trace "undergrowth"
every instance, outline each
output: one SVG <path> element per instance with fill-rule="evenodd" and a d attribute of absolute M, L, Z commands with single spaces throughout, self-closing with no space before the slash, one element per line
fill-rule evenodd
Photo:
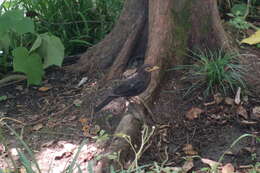
<path fill-rule="evenodd" d="M 36 0 L 38 1 L 30 0 L 16 0 L 22 8 L 26 10 L 26 14 L 32 18 L 36 21 L 36 30 L 39 32 L 50 32 L 59 37 L 63 41 L 67 55 L 76 54 L 83 52 L 85 52 L 87 48 L 95 44 L 103 38 L 112 28 L 116 20 L 120 13 L 123 4 L 123 0 L 61 0 Z"/>
<path fill-rule="evenodd" d="M 191 55 L 189 56 L 194 63 L 190 65 L 181 65 L 176 67 L 168 70 L 180 70 L 184 71 L 183 80 L 190 83 L 192 85 L 186 89 L 184 96 L 189 95 L 198 89 L 203 89 L 203 95 L 206 97 L 217 92 L 221 92 L 222 94 L 227 95 L 233 92 L 234 94 L 239 86 L 243 89 L 247 87 L 244 81 L 243 76 L 245 71 L 245 67 L 239 64 L 238 59 L 238 55 L 233 53 L 227 53 L 222 50 L 220 50 L 213 52 L 209 50 L 205 51 L 200 50 L 198 51 L 191 51 Z"/>

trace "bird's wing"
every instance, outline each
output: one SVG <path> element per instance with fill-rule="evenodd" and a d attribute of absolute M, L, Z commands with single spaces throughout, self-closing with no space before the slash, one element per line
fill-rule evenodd
<path fill-rule="evenodd" d="M 139 94 L 145 90 L 144 85 L 145 87 L 145 81 L 143 80 L 135 79 L 131 79 L 126 81 L 125 81 L 120 85 L 113 90 L 113 93 L 116 95 L 125 97 L 134 96 Z"/>

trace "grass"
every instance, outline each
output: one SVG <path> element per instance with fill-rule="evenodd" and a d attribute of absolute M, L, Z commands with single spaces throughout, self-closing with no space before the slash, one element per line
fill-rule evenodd
<path fill-rule="evenodd" d="M 203 93 L 206 97 L 217 92 L 222 92 L 225 96 L 231 92 L 235 93 L 238 87 L 245 88 L 247 87 L 244 81 L 243 76 L 245 69 L 245 67 L 239 64 L 238 59 L 238 55 L 236 54 L 223 52 L 221 49 L 215 52 L 209 50 L 205 51 L 198 50 L 200 51 L 194 52 L 192 50 L 190 57 L 194 63 L 190 65 L 181 65 L 176 67 L 168 70 L 184 70 L 184 75 L 183 80 L 191 83 L 191 87 L 186 88 L 185 96 L 189 95 L 193 92 L 198 89 L 204 88 Z"/>

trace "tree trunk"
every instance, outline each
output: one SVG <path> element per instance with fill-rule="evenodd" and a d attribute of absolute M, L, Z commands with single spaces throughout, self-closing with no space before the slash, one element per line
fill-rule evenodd
<path fill-rule="evenodd" d="M 118 133 L 123 132 L 132 137 L 139 133 L 140 126 L 139 122 L 145 123 L 151 120 L 166 118 L 153 114 L 150 109 L 151 105 L 160 92 L 160 87 L 173 80 L 175 76 L 166 76 L 165 69 L 179 65 L 190 59 L 185 59 L 188 49 L 223 49 L 227 51 L 237 51 L 237 47 L 233 43 L 222 27 L 217 6 L 217 1 L 213 0 L 198 0 L 194 1 L 186 0 L 164 0 L 163 3 L 158 0 L 126 0 L 125 4 L 121 15 L 113 30 L 99 43 L 91 48 L 82 56 L 77 64 L 72 69 L 85 73 L 92 74 L 98 71 L 106 73 L 102 79 L 106 79 L 105 81 L 116 78 L 120 78 L 125 70 L 130 66 L 133 61 L 136 61 L 136 57 L 141 57 L 141 61 L 136 64 L 144 63 L 159 66 L 160 70 L 152 74 L 151 82 L 146 90 L 139 96 L 144 104 L 130 104 L 127 112 L 122 113 L 122 117 L 125 115 L 129 118 L 123 118 L 121 124 L 116 131 Z M 129 145 L 123 140 L 115 136 L 107 152 L 121 151 L 122 152 L 129 150 Z M 127 119 L 127 123 L 137 123 L 128 126 L 134 128 L 126 130 L 127 126 L 122 126 Z M 102 169 L 109 161 L 105 159 L 102 163 Z M 170 116 L 177 119 L 177 113 Z M 161 99 L 157 97 L 156 100 Z"/>

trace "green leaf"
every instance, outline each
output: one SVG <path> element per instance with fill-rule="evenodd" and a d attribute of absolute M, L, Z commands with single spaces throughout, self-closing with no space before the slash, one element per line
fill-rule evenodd
<path fill-rule="evenodd" d="M 236 4 L 232 7 L 231 12 L 236 16 L 245 16 L 245 15 L 247 11 L 247 5 L 245 4 Z"/>
<path fill-rule="evenodd" d="M 36 40 L 34 42 L 29 52 L 30 52 L 30 53 L 34 51 L 40 47 L 42 42 L 42 38 L 38 35 Z"/>
<path fill-rule="evenodd" d="M 36 53 L 29 54 L 28 50 L 26 48 L 22 47 L 19 47 L 12 51 L 12 53 L 14 57 L 13 63 L 14 71 L 18 72 L 22 72 L 26 74 L 28 81 L 28 85 L 33 84 L 37 85 L 41 84 L 43 74 L 44 74 L 41 57 Z"/>
<path fill-rule="evenodd" d="M 21 10 L 11 10 L 6 12 L 1 16 L 0 17 L 0 25 L 1 25 L 0 29 L 0 33 L 4 33 L 9 31 L 11 30 L 21 35 L 22 34 L 30 32 L 33 33 L 35 29 L 33 20 L 24 16 L 24 12 Z"/>
<path fill-rule="evenodd" d="M 10 44 L 10 38 L 8 34 L 2 34 L 4 35 L 0 34 L 0 50 L 8 51 Z"/>
<path fill-rule="evenodd" d="M 7 96 L 5 95 L 1 96 L 0 97 L 0 102 L 3 101 L 5 101 L 7 98 Z"/>
<path fill-rule="evenodd" d="M 21 20 L 17 21 L 15 26 L 13 28 L 17 33 L 21 35 L 29 32 L 32 33 L 34 33 L 35 30 L 34 23 L 30 18 L 24 18 Z"/>
<path fill-rule="evenodd" d="M 61 66 L 63 61 L 64 55 L 64 47 L 60 39 L 57 37 L 56 36 L 45 33 L 46 34 L 40 34 L 40 35 L 42 39 L 42 43 L 38 50 L 39 50 L 38 52 L 40 55 L 44 60 L 44 65 L 43 67 L 44 69 L 50 66 L 54 65 Z"/>
<path fill-rule="evenodd" d="M 15 10 L 11 10 L 6 12 L 1 16 L 5 17 L 9 17 L 13 20 L 20 20 L 24 18 L 24 14 L 23 10 L 13 9 Z"/>
<path fill-rule="evenodd" d="M 0 23 L 1 27 L 0 28 L 0 32 L 1 34 L 6 33 L 9 29 L 10 31 L 10 29 L 12 25 L 11 21 L 10 23 L 10 18 L 5 16 L 1 16 L 0 19 Z"/>

